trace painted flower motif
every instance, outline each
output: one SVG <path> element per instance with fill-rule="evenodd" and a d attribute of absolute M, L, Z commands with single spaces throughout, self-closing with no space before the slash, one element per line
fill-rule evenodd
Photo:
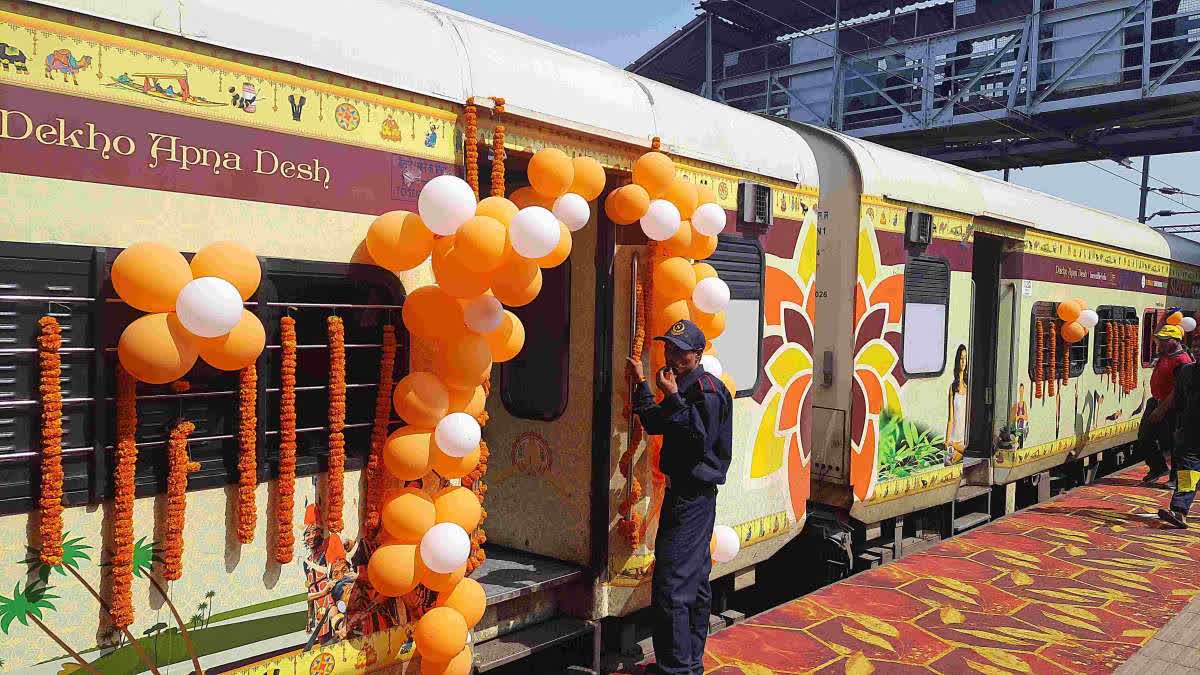
<path fill-rule="evenodd" d="M 904 274 L 887 274 L 880 264 L 878 247 L 872 226 L 867 220 L 860 228 L 858 270 L 854 306 L 854 370 L 850 421 L 851 465 L 851 482 L 856 500 L 866 500 L 872 496 L 878 474 L 877 446 L 880 414 L 885 410 L 895 413 L 902 413 L 900 390 L 906 380 L 900 364 Z"/>

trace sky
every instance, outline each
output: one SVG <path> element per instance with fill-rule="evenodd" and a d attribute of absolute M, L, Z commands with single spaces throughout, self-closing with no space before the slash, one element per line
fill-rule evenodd
<path fill-rule="evenodd" d="M 607 0 L 591 2 L 580 0 L 437 0 L 439 4 L 596 57 L 623 68 L 693 18 L 696 13 L 692 0 Z M 1134 157 L 1132 170 L 1107 160 L 1095 162 L 1104 169 L 1085 164 L 1074 164 L 1013 170 L 1011 181 L 1079 203 L 1130 218 L 1138 216 L 1141 158 Z M 1169 185 L 1200 195 L 1200 152 L 1153 157 L 1151 161 L 1151 186 Z M 1157 194 L 1150 194 L 1148 214 L 1160 210 L 1200 210 L 1200 198 L 1174 196 L 1183 206 Z M 1200 213 L 1182 216 L 1154 218 L 1153 224 L 1179 224 L 1200 223 Z M 1105 173 L 1104 168 L 1124 178 Z"/>

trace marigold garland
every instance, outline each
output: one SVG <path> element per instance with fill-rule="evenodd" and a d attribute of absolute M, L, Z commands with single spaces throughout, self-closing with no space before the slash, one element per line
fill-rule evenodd
<path fill-rule="evenodd" d="M 38 321 L 41 333 L 37 341 L 39 350 L 41 415 L 42 419 L 41 440 L 42 449 L 41 462 L 40 496 L 39 553 L 42 563 L 49 566 L 59 566 L 62 562 L 62 550 L 63 510 L 62 429 L 61 358 L 60 351 L 62 344 L 60 324 L 55 317 L 45 316 Z"/>
<path fill-rule="evenodd" d="M 382 344 L 374 421 L 370 441 L 370 454 L 367 467 L 367 495 L 364 519 L 364 530 L 370 537 L 375 534 L 380 524 L 380 505 L 383 493 L 383 478 L 381 474 L 382 452 L 387 439 L 392 405 L 391 393 L 393 389 L 394 370 L 397 348 L 397 343 L 394 326 L 389 323 L 383 326 Z"/>
<path fill-rule="evenodd" d="M 1034 392 L 1034 399 L 1040 399 L 1043 397 L 1044 365 L 1044 352 L 1043 321 L 1038 318 L 1035 323 L 1036 346 L 1034 355 L 1035 363 Z"/>
<path fill-rule="evenodd" d="M 1058 339 L 1056 322 L 1053 320 L 1047 321 L 1049 349 L 1049 356 L 1048 360 L 1049 370 L 1047 381 L 1047 395 L 1050 397 L 1056 397 L 1057 373 L 1057 349 Z"/>
<path fill-rule="evenodd" d="M 474 97 L 468 97 L 464 111 L 465 130 L 466 180 L 474 192 L 476 199 L 480 197 L 479 180 L 479 165 L 477 113 Z"/>
<path fill-rule="evenodd" d="M 1063 349 L 1063 354 L 1062 369 L 1060 385 L 1062 387 L 1068 386 L 1070 378 L 1070 353 L 1071 345 L 1064 342 Z"/>
<path fill-rule="evenodd" d="M 276 537 L 275 560 L 282 565 L 293 559 L 294 540 L 293 523 L 296 468 L 296 373 L 297 339 L 294 319 L 288 315 L 281 319 L 281 372 L 279 454 L 276 513 Z"/>
<path fill-rule="evenodd" d="M 110 613 L 113 624 L 119 628 L 126 628 L 133 623 L 134 616 L 131 588 L 134 539 L 133 534 L 133 511 L 137 450 L 135 438 L 137 423 L 136 398 L 136 379 L 117 364 L 116 464 L 114 474 L 113 538 L 112 573 L 112 600 Z"/>
<path fill-rule="evenodd" d="M 256 522 L 257 455 L 257 372 L 255 364 L 240 370 L 239 379 L 239 427 L 238 431 L 239 447 L 238 473 L 239 477 L 238 500 L 238 538 L 241 543 L 248 544 L 253 541 Z"/>
<path fill-rule="evenodd" d="M 1131 360 L 1131 366 L 1133 382 L 1132 389 L 1137 389 L 1139 385 L 1140 370 L 1138 360 L 1140 356 L 1140 332 L 1136 323 L 1130 325 L 1131 333 L 1131 340 L 1130 340 L 1133 357 Z"/>
<path fill-rule="evenodd" d="M 1114 330 L 1114 322 L 1110 320 L 1105 322 L 1106 352 L 1106 373 L 1109 379 L 1110 387 L 1115 381 L 1116 365 L 1115 354 L 1115 344 L 1117 340 L 1116 334 Z"/>
<path fill-rule="evenodd" d="M 344 326 L 341 317 L 331 316 L 327 318 L 330 369 L 328 390 L 329 398 L 329 441 L 326 529 L 334 533 L 340 533 L 343 529 L 345 447 L 344 432 L 346 413 L 346 396 Z"/>
<path fill-rule="evenodd" d="M 619 461 L 619 470 L 629 483 L 628 494 L 618 506 L 619 520 L 618 529 L 632 548 L 636 548 L 641 542 L 641 516 L 634 508 L 643 495 L 643 489 L 637 477 L 633 475 L 633 462 L 635 453 L 641 442 L 643 434 L 640 422 L 632 416 L 632 396 L 626 399 L 625 411 L 626 417 L 632 420 L 626 449 Z M 639 278 L 635 280 L 635 300 L 637 307 L 631 356 L 640 362 L 644 354 L 647 309 L 645 305 L 646 288 L 652 275 L 646 274 L 644 283 L 639 272 Z"/>
<path fill-rule="evenodd" d="M 200 469 L 199 463 L 191 460 L 188 454 L 188 436 L 195 431 L 195 426 L 192 422 L 184 420 L 175 425 L 170 432 L 167 448 L 168 464 L 166 520 L 163 560 L 163 578 L 170 581 L 179 580 L 182 575 L 183 566 L 182 559 L 186 506 L 187 475 Z"/>
<path fill-rule="evenodd" d="M 495 126 L 493 134 L 493 161 L 491 175 L 491 195 L 501 197 L 505 196 L 505 163 L 506 155 L 504 143 L 506 129 L 504 124 L 498 122 Z M 494 114 L 498 121 L 505 111 L 505 98 L 491 97 L 495 105 Z"/>
<path fill-rule="evenodd" d="M 170 388 L 173 393 L 180 394 L 190 392 L 191 386 L 189 381 L 180 379 L 175 381 L 170 384 Z"/>

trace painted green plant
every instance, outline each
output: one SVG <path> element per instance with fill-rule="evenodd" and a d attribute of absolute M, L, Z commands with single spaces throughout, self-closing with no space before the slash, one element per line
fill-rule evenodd
<path fill-rule="evenodd" d="M 878 445 L 879 455 L 880 479 L 904 478 L 933 467 L 945 464 L 946 450 L 944 440 L 941 436 L 917 423 L 886 410 L 881 413 L 880 422 L 880 433 Z"/>
<path fill-rule="evenodd" d="M 11 596 L 0 595 L 0 631 L 7 635 L 14 620 L 28 627 L 31 621 L 86 670 L 99 675 L 99 671 L 92 666 L 76 651 L 43 622 L 43 612 L 57 611 L 52 601 L 60 597 L 50 593 L 53 587 L 37 582 L 28 584 L 23 590 L 19 581 L 14 588 Z"/>

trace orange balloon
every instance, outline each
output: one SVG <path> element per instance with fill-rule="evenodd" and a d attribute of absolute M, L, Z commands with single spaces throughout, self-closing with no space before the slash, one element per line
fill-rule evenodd
<path fill-rule="evenodd" d="M 479 202 L 476 211 L 477 215 L 490 217 L 495 219 L 507 227 L 511 222 L 512 218 L 518 213 L 519 207 L 512 201 L 503 197 L 495 196 L 484 198 Z"/>
<path fill-rule="evenodd" d="M 258 259 L 252 251 L 243 245 L 230 241 L 217 241 L 203 248 L 193 256 L 190 267 L 193 278 L 199 278 L 208 276 L 219 277 L 231 283 L 239 292 L 243 300 L 247 300 L 256 292 L 261 280 L 261 267 Z"/>
<path fill-rule="evenodd" d="M 1080 307 L 1081 311 L 1088 309 L 1088 305 L 1084 299 L 1078 298 L 1073 299 Z"/>
<path fill-rule="evenodd" d="M 141 242 L 128 247 L 118 255 L 112 266 L 111 281 L 116 292 L 125 303 L 143 312 L 170 312 L 174 310 L 176 298 L 185 285 L 194 279 L 188 263 L 178 251 L 158 242 Z"/>
<path fill-rule="evenodd" d="M 1182 322 L 1183 316 L 1181 312 L 1173 312 L 1172 314 L 1166 317 L 1165 322 L 1168 325 L 1180 325 Z"/>
<path fill-rule="evenodd" d="M 716 353 L 715 345 L 713 344 L 712 340 L 707 340 L 704 352 L 705 355 L 715 355 Z"/>
<path fill-rule="evenodd" d="M 457 524 L 469 533 L 475 530 L 479 523 L 482 515 L 482 510 L 478 496 L 469 489 L 463 487 L 449 486 L 435 494 L 433 501 L 436 512 L 436 523 L 443 523 L 448 522 Z"/>
<path fill-rule="evenodd" d="M 1082 339 L 1087 334 L 1087 329 L 1077 322 L 1072 321 L 1063 325 L 1061 329 L 1061 335 L 1064 341 L 1068 343 L 1075 343 Z"/>
<path fill-rule="evenodd" d="M 393 391 L 393 405 L 398 415 L 408 424 L 423 428 L 433 428 L 448 413 L 449 401 L 449 392 L 439 377 L 429 372 L 416 371 L 409 374 L 400 380 Z"/>
<path fill-rule="evenodd" d="M 1068 323 L 1076 321 L 1080 316 L 1082 309 L 1076 301 L 1072 300 L 1068 300 L 1059 303 L 1056 309 L 1057 316 L 1063 321 Z"/>
<path fill-rule="evenodd" d="M 708 185 L 697 185 L 698 200 L 698 204 L 713 203 L 719 203 L 717 195 Z"/>
<path fill-rule="evenodd" d="M 198 355 L 198 340 L 182 326 L 174 313 L 156 313 L 140 317 L 124 329 L 118 344 L 118 357 L 122 366 L 138 380 L 152 384 L 165 384 L 178 379 L 187 373 L 196 362 Z"/>
<path fill-rule="evenodd" d="M 465 267 L 477 273 L 488 273 L 500 265 L 505 250 L 507 230 L 504 224 L 495 218 L 477 215 L 462 225 L 454 237 L 453 254 Z"/>
<path fill-rule="evenodd" d="M 243 310 L 242 317 L 229 333 L 220 337 L 208 339 L 197 339 L 199 356 L 208 364 L 220 370 L 231 371 L 240 370 L 254 364 L 265 348 L 266 339 L 264 326 L 256 315 L 247 310 Z"/>
<path fill-rule="evenodd" d="M 672 203 L 679 209 L 681 219 L 688 220 L 698 205 L 698 191 L 693 183 L 679 179 L 674 179 L 662 197 Z"/>
<path fill-rule="evenodd" d="M 448 412 L 464 412 L 476 418 L 485 409 L 486 393 L 481 385 L 472 389 L 468 388 L 463 389 L 449 388 L 449 403 Z"/>
<path fill-rule="evenodd" d="M 536 192 L 544 197 L 555 199 L 565 193 L 574 181 L 574 168 L 572 160 L 563 151 L 556 148 L 545 148 L 535 153 L 531 158 L 527 167 L 527 173 L 530 184 Z"/>
<path fill-rule="evenodd" d="M 532 187 L 526 186 L 516 189 L 510 196 L 511 201 L 520 209 L 532 206 L 541 206 L 551 211 L 556 198 L 545 197 L 536 192 Z"/>
<path fill-rule="evenodd" d="M 731 394 L 736 394 L 737 390 L 736 384 L 731 374 L 727 373 L 722 373 L 720 378 L 727 388 Z"/>
<path fill-rule="evenodd" d="M 503 304 L 510 307 L 520 307 L 528 304 L 536 298 L 542 287 L 542 274 L 536 262 L 514 254 L 509 256 L 493 274 L 491 282 L 491 290 L 495 297 Z"/>
<path fill-rule="evenodd" d="M 490 273 L 482 273 L 472 269 L 466 263 L 467 256 L 455 246 L 457 237 L 445 237 L 435 242 L 432 258 L 432 269 L 438 284 L 447 293 L 456 298 L 473 298 L 485 293 L 490 283 Z"/>
<path fill-rule="evenodd" d="M 707 339 L 711 340 L 721 335 L 725 331 L 726 325 L 726 317 L 725 312 L 721 312 L 714 314 L 709 314 L 696 310 L 691 312 L 691 320 L 704 334 Z"/>
<path fill-rule="evenodd" d="M 489 378 L 492 365 L 491 354 L 487 340 L 481 335 L 468 332 L 442 345 L 439 355 L 437 371 L 446 385 L 458 388 L 473 388 Z"/>
<path fill-rule="evenodd" d="M 681 320 L 690 319 L 692 313 L 687 300 L 678 300 L 668 304 L 660 310 L 656 310 L 656 315 L 652 317 L 651 322 L 652 333 L 654 337 L 665 335 L 676 322 Z"/>
<path fill-rule="evenodd" d="M 694 235 L 694 231 L 689 220 L 683 220 L 675 235 L 668 239 L 661 242 L 669 256 L 675 256 L 686 257 L 690 252 L 692 239 Z"/>
<path fill-rule="evenodd" d="M 406 594 L 415 589 L 418 583 L 417 573 L 418 549 L 417 545 L 395 544 L 387 544 L 380 547 L 373 552 L 368 563 L 367 572 L 368 579 L 376 591 L 387 597 L 398 597 Z"/>
<path fill-rule="evenodd" d="M 482 586 L 476 580 L 465 578 L 448 593 L 439 595 L 434 607 L 449 607 L 458 611 L 464 618 L 469 628 L 475 626 L 482 618 L 486 609 L 486 595 Z"/>
<path fill-rule="evenodd" d="M 698 261 L 709 258 L 715 251 L 719 242 L 717 235 L 705 235 L 696 231 L 693 235 L 688 257 Z"/>
<path fill-rule="evenodd" d="M 652 276 L 653 290 L 655 297 L 671 301 L 685 299 L 690 299 L 697 282 L 695 272 L 691 263 L 683 257 L 671 257 L 656 264 L 653 269 Z"/>
<path fill-rule="evenodd" d="M 673 161 L 666 155 L 660 152 L 654 151 L 645 154 L 635 161 L 633 168 L 633 182 L 645 188 L 652 198 L 659 198 L 666 193 L 675 177 L 675 169 Z"/>
<path fill-rule="evenodd" d="M 564 224 L 560 222 L 560 238 L 555 248 L 552 252 L 541 258 L 536 259 L 536 264 L 541 268 L 546 269 L 556 267 L 564 262 L 571 252 L 573 240 L 571 231 Z"/>
<path fill-rule="evenodd" d="M 465 647 L 460 653 L 447 662 L 438 661 L 422 658 L 420 662 L 420 675 L 470 675 L 474 666 L 472 653 L 470 647 Z"/>
<path fill-rule="evenodd" d="M 410 426 L 404 426 L 391 433 L 386 442 L 383 451 L 384 464 L 390 474 L 399 481 L 419 480 L 429 472 L 436 447 L 433 441 L 431 431 Z M 436 450 L 437 455 L 444 454 Z"/>
<path fill-rule="evenodd" d="M 416 289 L 405 298 L 402 310 L 402 319 L 407 330 L 415 336 L 430 339 L 436 339 L 449 335 L 458 334 L 465 323 L 462 307 L 455 301 L 453 297 L 438 285 L 430 285 Z"/>
<path fill-rule="evenodd" d="M 503 318 L 499 327 L 484 336 L 488 344 L 493 362 L 498 363 L 509 361 L 521 352 L 525 341 L 525 332 L 523 324 L 517 316 L 506 309 Z"/>
<path fill-rule="evenodd" d="M 585 156 L 573 157 L 574 179 L 567 192 L 578 194 L 589 202 L 595 200 L 603 191 L 606 181 L 606 176 L 602 165 L 595 159 Z"/>
<path fill-rule="evenodd" d="M 431 254 L 434 244 L 434 235 L 417 214 L 405 211 L 390 211 L 376 218 L 369 227 L 366 238 L 367 249 L 374 261 L 379 265 L 393 271 L 402 271 L 412 269 L 421 263 Z"/>
<path fill-rule="evenodd" d="M 450 573 L 442 573 L 434 572 L 424 565 L 423 561 L 418 554 L 417 567 L 418 575 L 423 585 L 430 589 L 440 593 L 450 591 L 465 577 L 466 569 L 465 564 Z"/>
<path fill-rule="evenodd" d="M 423 659 L 447 662 L 464 650 L 468 636 L 468 628 L 464 617 L 457 610 L 447 607 L 433 607 L 418 620 L 413 632 L 413 638 L 417 651 Z"/>
<path fill-rule="evenodd" d="M 714 267 L 707 263 L 696 263 L 692 266 L 696 276 L 697 284 L 704 279 L 718 277 L 718 275 Z"/>
<path fill-rule="evenodd" d="M 392 540 L 401 544 L 419 544 L 422 537 L 437 521 L 437 514 L 434 501 L 419 488 L 402 488 L 388 497 L 381 507 L 381 518 L 383 526 Z"/>
<path fill-rule="evenodd" d="M 629 225 L 639 220 L 649 209 L 650 197 L 645 188 L 639 185 L 631 184 L 619 188 L 610 193 L 605 203 L 605 211 L 611 221 L 619 225 Z"/>
<path fill-rule="evenodd" d="M 480 452 L 478 447 L 463 457 L 454 457 L 446 454 L 436 447 L 436 443 L 430 442 L 433 447 L 430 457 L 430 467 L 444 478 L 449 479 L 461 478 L 472 472 L 480 462 Z"/>

